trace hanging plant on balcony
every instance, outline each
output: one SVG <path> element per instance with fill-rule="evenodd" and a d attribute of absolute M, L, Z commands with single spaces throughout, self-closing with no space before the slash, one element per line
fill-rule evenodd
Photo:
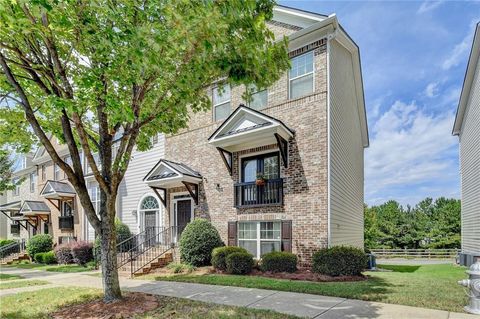
<path fill-rule="evenodd" d="M 259 186 L 264 186 L 266 182 L 266 180 L 263 173 L 259 172 L 258 172 L 256 176 L 256 185 Z"/>

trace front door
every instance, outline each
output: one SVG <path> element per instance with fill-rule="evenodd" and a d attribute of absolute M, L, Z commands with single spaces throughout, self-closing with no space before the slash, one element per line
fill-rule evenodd
<path fill-rule="evenodd" d="M 154 211 L 145 211 L 144 214 L 144 222 L 145 238 L 146 242 L 150 245 L 155 243 L 156 241 L 155 235 L 156 233 L 156 212 Z"/>
<path fill-rule="evenodd" d="M 185 228 L 187 224 L 191 221 L 191 202 L 190 198 L 185 200 L 178 200 L 176 205 L 177 207 L 176 213 L 177 215 L 177 233 L 178 239 L 180 238 L 181 234 Z"/>

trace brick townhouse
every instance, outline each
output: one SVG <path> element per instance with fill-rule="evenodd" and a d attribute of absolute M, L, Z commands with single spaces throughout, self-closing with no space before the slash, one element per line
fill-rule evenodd
<path fill-rule="evenodd" d="M 270 87 L 256 90 L 248 104 L 242 97 L 245 87 L 222 87 L 214 82 L 209 89 L 212 101 L 212 110 L 192 115 L 187 128 L 174 135 L 160 135 L 153 140 L 154 148 L 147 152 L 135 151 L 119 192 L 117 208 L 119 218 L 127 224 L 135 234 L 154 229 L 172 229 L 176 241 L 187 223 L 198 217 L 208 218 L 218 230 L 226 244 L 243 246 L 258 258 L 264 253 L 274 250 L 290 251 L 298 255 L 302 263 L 309 263 L 313 251 L 323 247 L 338 245 L 350 245 L 363 247 L 364 151 L 369 142 L 364 100 L 359 48 L 340 25 L 335 15 L 327 16 L 277 5 L 269 26 L 277 38 L 286 35 L 289 39 L 289 53 L 292 68 Z M 74 208 L 75 238 L 92 240 L 95 234 L 78 205 Z M 98 187 L 93 179 L 88 183 L 93 201 L 98 195 Z M 43 194 L 44 200 L 53 212 L 48 195 Z"/>

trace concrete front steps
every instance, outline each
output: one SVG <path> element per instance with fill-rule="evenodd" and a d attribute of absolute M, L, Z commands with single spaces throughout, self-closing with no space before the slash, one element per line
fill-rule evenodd
<path fill-rule="evenodd" d="M 27 253 L 26 252 L 22 252 L 20 253 L 15 253 L 10 255 L 6 257 L 1 259 L 0 265 L 9 265 L 15 262 L 23 260 L 28 260 L 30 259 Z"/>
<path fill-rule="evenodd" d="M 143 263 L 151 260 L 141 269 L 136 272 L 135 276 L 145 275 L 157 269 L 164 267 L 173 261 L 173 254 L 170 250 L 160 255 L 154 251 L 149 251 L 138 257 L 133 263 L 133 267 L 137 269 L 142 266 Z M 119 268 L 119 274 L 123 276 L 130 277 L 131 275 L 131 269 L 132 263 L 128 262 Z"/>

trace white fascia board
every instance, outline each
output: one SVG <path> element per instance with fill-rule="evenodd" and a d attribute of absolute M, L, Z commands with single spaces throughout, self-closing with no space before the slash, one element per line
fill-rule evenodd
<path fill-rule="evenodd" d="M 338 19 L 334 13 L 327 18 L 312 25 L 306 28 L 294 33 L 288 37 L 289 41 L 289 50 L 291 51 L 297 49 L 306 45 L 307 44 L 326 37 L 329 34 L 334 32 L 338 27 Z"/>
<path fill-rule="evenodd" d="M 469 58 L 459 102 L 457 109 L 454 125 L 452 131 L 452 135 L 460 135 L 463 125 L 463 121 L 467 105 L 471 92 L 471 90 L 475 76 L 476 70 L 480 56 L 480 23 L 477 23 L 474 38 Z M 480 70 L 477 71 L 480 73 Z"/>

